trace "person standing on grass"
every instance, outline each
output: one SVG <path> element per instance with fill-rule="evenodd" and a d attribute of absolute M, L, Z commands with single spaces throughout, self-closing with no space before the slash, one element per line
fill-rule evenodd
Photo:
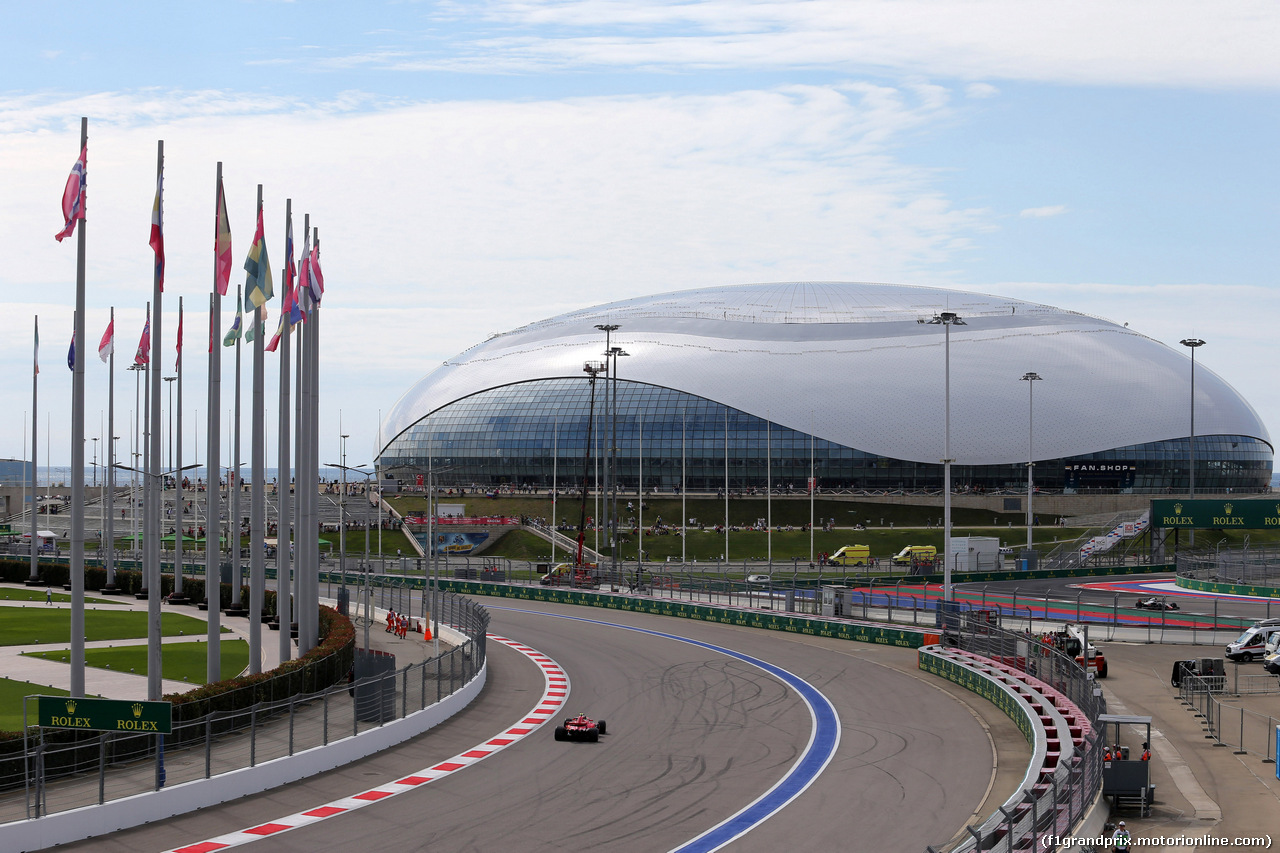
<path fill-rule="evenodd" d="M 46 605 L 52 605 L 52 592 L 50 586 L 46 591 Z"/>

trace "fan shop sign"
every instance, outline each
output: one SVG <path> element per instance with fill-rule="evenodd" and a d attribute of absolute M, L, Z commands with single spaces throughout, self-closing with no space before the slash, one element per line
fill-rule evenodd
<path fill-rule="evenodd" d="M 120 732 L 170 734 L 172 729 L 172 705 L 168 702 L 97 699 L 39 696 L 38 701 L 38 725 L 45 728 L 77 729 Z"/>
<path fill-rule="evenodd" d="M 1210 528 L 1269 529 L 1280 529 L 1280 501 L 1255 499 L 1247 500 L 1214 499 L 1210 500 L 1152 500 L 1151 523 L 1153 527 L 1196 529 Z"/>

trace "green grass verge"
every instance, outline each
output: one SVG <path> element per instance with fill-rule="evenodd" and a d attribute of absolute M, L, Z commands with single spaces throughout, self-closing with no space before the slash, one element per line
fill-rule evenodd
<path fill-rule="evenodd" d="M 208 644 L 204 642 L 164 643 L 162 658 L 162 675 L 164 679 L 200 684 L 206 683 Z M 85 660 L 87 666 L 141 675 L 148 674 L 148 650 L 146 645 L 127 645 L 129 646 L 85 649 Z M 222 640 L 219 681 L 237 676 L 248 665 L 249 649 L 246 640 Z M 57 662 L 69 662 L 70 649 L 24 653 L 24 656 Z"/>
<path fill-rule="evenodd" d="M 43 685 L 0 677 L 0 731 L 11 732 L 21 732 L 23 722 L 23 698 L 29 695 L 66 696 L 71 695 L 67 691 Z M 31 710 L 32 715 L 36 714 L 34 704 Z"/>
<path fill-rule="evenodd" d="M 11 607 L 0 609 L 0 645 L 32 645 L 70 642 L 70 612 L 67 608 Z M 148 613 L 139 611 L 119 612 L 85 611 L 85 637 L 88 641 L 146 638 Z M 207 622 L 181 613 L 166 612 L 161 614 L 161 627 L 163 636 L 203 636 L 207 631 Z"/>
<path fill-rule="evenodd" d="M 6 587 L 0 588 L 0 601 L 32 601 L 45 602 L 47 588 L 24 587 Z M 121 598 L 86 596 L 85 600 L 86 604 L 120 604 L 125 603 Z M 63 592 L 60 587 L 54 591 L 52 598 L 55 603 L 68 603 L 72 600 L 70 593 Z"/>

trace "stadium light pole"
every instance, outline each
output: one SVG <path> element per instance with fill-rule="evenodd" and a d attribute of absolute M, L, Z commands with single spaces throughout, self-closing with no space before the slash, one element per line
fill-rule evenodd
<path fill-rule="evenodd" d="M 1195 355 L 1196 349 L 1205 344 L 1204 340 L 1197 338 L 1187 338 L 1180 341 L 1181 345 L 1188 347 L 1191 353 L 1190 388 L 1190 427 L 1189 450 L 1189 499 L 1195 499 Z M 1188 534 L 1189 545 L 1194 546 L 1194 529 L 1189 529 Z"/>
<path fill-rule="evenodd" d="M 955 312 L 940 312 L 931 319 L 918 322 L 944 326 L 944 355 L 945 361 L 944 384 L 944 458 L 941 460 L 944 466 L 944 585 L 943 596 L 945 602 L 953 601 L 951 558 L 951 465 L 953 461 L 950 446 L 950 360 L 949 351 L 950 329 L 952 325 L 967 325 Z"/>
<path fill-rule="evenodd" d="M 616 483 L 616 361 L 611 344 L 611 335 L 621 327 L 617 324 L 596 324 L 594 328 L 605 333 L 606 337 L 605 364 L 608 383 L 606 389 L 609 401 L 608 408 L 610 413 L 611 431 L 605 470 L 604 494 L 607 523 L 610 531 L 611 559 L 610 572 L 617 574 L 617 528 L 614 507 L 611 503 L 610 480 Z"/>
<path fill-rule="evenodd" d="M 1029 395 L 1028 448 L 1027 479 L 1027 551 L 1031 551 L 1033 547 L 1033 466 L 1033 396 L 1034 382 L 1042 380 L 1041 376 L 1034 372 L 1027 372 L 1021 377 L 1021 381 L 1028 381 Z"/>

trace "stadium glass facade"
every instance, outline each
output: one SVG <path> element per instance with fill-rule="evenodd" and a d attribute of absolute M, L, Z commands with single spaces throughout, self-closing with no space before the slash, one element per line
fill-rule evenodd
<path fill-rule="evenodd" d="M 941 490 L 942 465 L 890 458 L 817 438 L 802 429 L 805 412 L 767 419 L 679 390 L 624 380 L 616 382 L 617 479 L 620 487 L 634 491 L 643 480 L 644 490 L 718 492 L 728 483 L 730 491 L 763 490 L 770 482 L 775 490 L 805 492 L 811 470 L 820 490 Z M 528 381 L 487 389 L 450 403 L 425 416 L 390 442 L 379 460 L 385 476 L 405 478 L 433 469 L 440 485 L 488 488 L 502 485 L 569 490 L 578 488 L 585 477 L 594 489 L 603 476 L 612 421 L 607 379 L 596 380 L 593 419 L 591 380 L 577 377 Z M 1188 485 L 1188 438 L 1133 444 L 1101 452 L 1036 461 L 1035 483 L 1041 490 L 1167 492 L 1185 491 Z M 1268 442 L 1241 434 L 1196 436 L 1196 487 L 1202 491 L 1262 491 L 1270 484 L 1273 452 Z M 952 465 L 952 480 L 958 490 L 1020 491 L 1026 487 L 1025 461 L 1011 464 Z"/>

